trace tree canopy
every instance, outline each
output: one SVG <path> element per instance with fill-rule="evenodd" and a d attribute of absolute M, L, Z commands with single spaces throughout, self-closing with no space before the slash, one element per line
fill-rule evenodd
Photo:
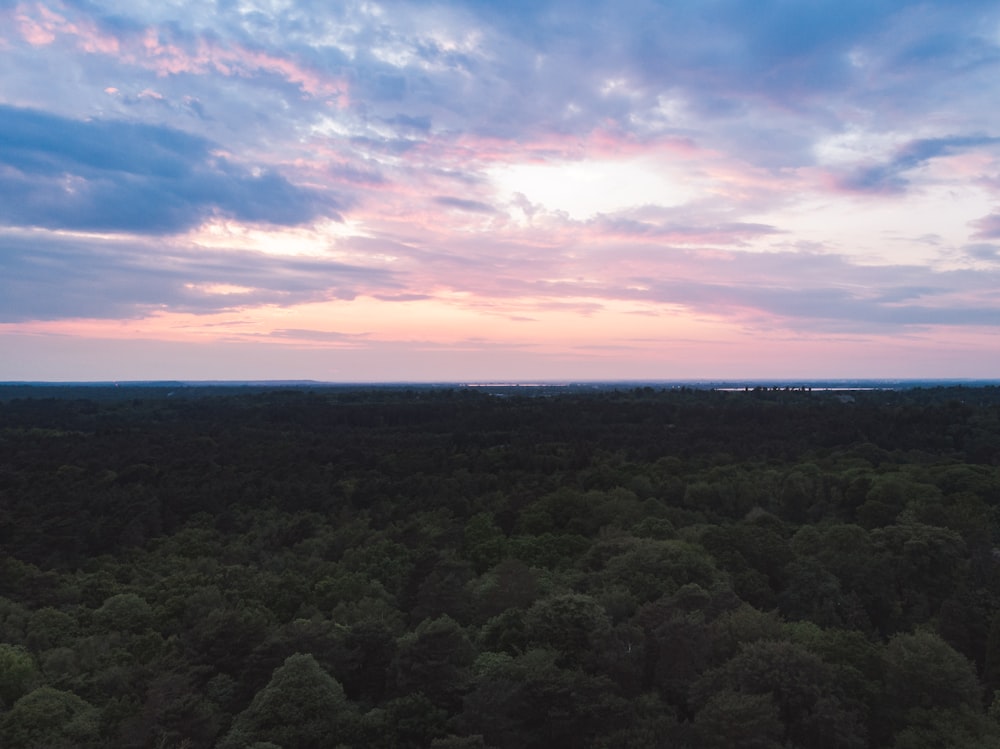
<path fill-rule="evenodd" d="M 727 393 L 679 388 L 559 389 L 365 388 L 156 388 L 0 388 L 0 738 L 4 747 L 211 749 L 237 747 L 596 747 L 855 749 L 1000 746 L 1000 491 L 1000 388 L 857 391 L 849 401 L 829 392 L 763 389 Z"/>

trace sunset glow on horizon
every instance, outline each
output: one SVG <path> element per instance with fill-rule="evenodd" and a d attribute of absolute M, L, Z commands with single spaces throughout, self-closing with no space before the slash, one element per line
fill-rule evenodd
<path fill-rule="evenodd" d="M 411 381 L 804 378 L 997 378 L 1000 374 L 1000 8 L 995 2 L 654 2 L 343 2 L 321 10 L 306 2 L 150 3 L 0 0 L 0 380 L 307 379 L 330 381 Z"/>

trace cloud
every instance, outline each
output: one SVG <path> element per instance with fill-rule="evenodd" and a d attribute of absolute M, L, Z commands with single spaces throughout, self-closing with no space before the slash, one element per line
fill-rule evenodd
<path fill-rule="evenodd" d="M 0 221 L 5 225 L 93 231 L 121 231 L 146 234 L 177 233 L 194 227 L 216 213 L 245 221 L 289 225 L 302 224 L 323 215 L 337 216 L 338 201 L 328 194 L 295 185 L 273 170 L 248 170 L 216 152 L 212 142 L 171 128 L 120 121 L 68 119 L 41 112 L 0 105 Z"/>
<path fill-rule="evenodd" d="M 441 236 L 427 242 L 437 249 L 433 259 L 417 249 L 394 248 L 395 255 L 409 257 L 406 285 L 429 284 L 452 293 L 456 303 L 480 310 L 490 303 L 498 310 L 544 318 L 548 311 L 570 308 L 579 314 L 594 314 L 611 304 L 635 303 L 634 312 L 658 312 L 712 318 L 753 329 L 778 327 L 796 331 L 880 333 L 932 326 L 1000 326 L 1000 303 L 994 291 L 1000 287 L 1000 272 L 983 270 L 941 270 L 917 264 L 859 262 L 847 254 L 794 251 L 751 252 L 742 249 L 741 226 L 731 235 L 708 223 L 693 225 L 666 239 L 654 233 L 603 233 L 591 230 L 602 225 L 596 222 L 547 244 L 542 230 L 530 235 L 535 245 L 519 244 L 510 237 L 481 237 L 476 241 L 476 257 L 458 252 L 459 240 Z M 773 235 L 772 227 L 751 225 L 748 237 Z"/>
<path fill-rule="evenodd" d="M 1000 246 L 992 244 L 981 243 L 968 245 L 962 248 L 965 255 L 975 260 L 991 262 L 1000 262 Z M 997 216 L 997 227 L 1000 231 L 1000 216 Z"/>
<path fill-rule="evenodd" d="M 839 182 L 839 186 L 850 191 L 879 194 L 898 194 L 904 192 L 910 183 L 904 174 L 921 166 L 933 159 L 1000 143 L 1000 138 L 980 135 L 972 136 L 953 136 L 915 140 L 898 149 L 895 155 L 887 162 L 864 167 L 842 178 Z"/>
<path fill-rule="evenodd" d="M 449 208 L 453 208 L 467 212 L 491 214 L 497 212 L 493 207 L 483 202 L 459 198 L 451 196 L 437 196 L 433 198 L 433 202 L 439 205 Z"/>
<path fill-rule="evenodd" d="M 765 224 L 734 221 L 702 224 L 695 222 L 686 224 L 670 222 L 659 223 L 622 216 L 602 216 L 593 222 L 601 233 L 631 237 L 642 237 L 659 239 L 674 245 L 716 245 L 745 244 L 746 240 L 781 233 L 776 227 Z"/>
<path fill-rule="evenodd" d="M 402 114 L 398 114 L 384 120 L 387 124 L 398 126 L 402 128 L 423 133 L 429 132 L 431 128 L 431 119 L 428 115 L 415 117 Z"/>
<path fill-rule="evenodd" d="M 379 294 L 377 293 L 372 295 L 374 298 L 384 302 L 405 302 L 422 301 L 434 298 L 428 294 L 412 293 L 388 294 Z"/>
<path fill-rule="evenodd" d="M 295 86 L 308 95 L 336 100 L 347 95 L 345 81 L 305 64 L 284 52 L 275 53 L 253 43 L 221 38 L 218 34 L 185 30 L 181 23 L 147 24 L 133 18 L 95 13 L 85 5 L 74 7 L 74 3 L 46 5 L 28 2 L 18 5 L 13 20 L 23 39 L 30 45 L 44 47 L 59 42 L 70 42 L 84 53 L 115 56 L 132 64 L 152 70 L 161 76 L 188 74 L 210 74 L 244 78 L 275 77 Z"/>
<path fill-rule="evenodd" d="M 753 254 L 736 252 L 710 261 L 710 254 L 694 252 L 684 257 L 670 277 L 635 278 L 630 292 L 634 298 L 684 306 L 700 314 L 714 314 L 755 326 L 758 320 L 801 331 L 885 332 L 909 327 L 944 326 L 1000 326 L 1000 305 L 992 291 L 1000 282 L 1000 273 L 979 271 L 939 271 L 915 265 L 860 265 L 843 256 L 782 253 Z"/>
<path fill-rule="evenodd" d="M 1000 213 L 994 213 L 972 222 L 972 224 L 977 230 L 972 236 L 976 239 L 1000 239 Z"/>
<path fill-rule="evenodd" d="M 571 3 L 558 1 L 499 7 L 496 3 L 455 2 L 417 11 L 411 4 L 387 2 L 375 26 L 361 15 L 351 16 L 362 28 L 350 39 L 360 50 L 350 64 L 354 98 L 365 101 L 365 116 L 400 135 L 408 148 L 424 134 L 496 139 L 499 151 L 512 161 L 536 144 L 561 136 L 570 141 L 603 130 L 640 143 L 667 136 L 682 137 L 704 150 L 716 150 L 753 165 L 775 170 L 814 165 L 816 140 L 850 129 L 859 119 L 877 127 L 893 116 L 896 131 L 905 131 L 916 118 L 938 106 L 913 92 L 930 89 L 958 105 L 976 93 L 963 80 L 947 79 L 916 54 L 908 63 L 899 58 L 900 48 L 937 34 L 952 41 L 937 53 L 955 66 L 978 32 L 966 11 L 935 4 L 930 14 L 917 15 L 912 3 L 824 2 L 801 4 L 770 0 L 750 5 L 733 1 L 693 4 L 664 4 L 641 1 Z M 874 166 L 845 177 L 845 189 L 894 190 L 893 176 Z M 981 22 L 1000 21 L 988 3 L 976 3 Z M 422 123 L 418 130 L 406 126 L 415 119 Z"/>
<path fill-rule="evenodd" d="M 328 299 L 351 299 L 363 290 L 399 287 L 391 272 L 318 258 L 278 257 L 256 252 L 233 250 L 212 250 L 157 241 L 70 238 L 45 232 L 0 232 L 0 322 L 78 318 L 140 318 L 158 311 L 206 313 L 271 305 L 286 306 Z"/>
<path fill-rule="evenodd" d="M 821 333 L 840 332 L 881 333 L 934 326 L 988 326 L 1000 324 L 999 273 L 987 270 L 949 271 L 913 262 L 858 260 L 848 254 L 801 249 L 792 233 L 769 224 L 736 221 L 721 214 L 688 212 L 689 225 L 679 224 L 685 208 L 643 209 L 583 222 L 544 223 L 540 218 L 530 230 L 511 227 L 477 235 L 472 252 L 468 237 L 452 235 L 445 226 L 432 227 L 402 244 L 374 236 L 351 243 L 373 255 L 392 255 L 401 282 L 410 290 L 434 288 L 436 297 L 463 308 L 545 320 L 552 311 L 571 310 L 577 314 L 596 314 L 608 306 L 635 305 L 631 312 L 715 319 L 750 329 L 775 328 Z M 779 243 L 794 250 L 748 251 L 758 240 L 788 236 Z M 634 221 L 654 225 L 653 229 L 634 230 Z"/>
<path fill-rule="evenodd" d="M 366 333 L 346 333 L 334 331 L 303 329 L 277 329 L 268 333 L 267 337 L 292 340 L 332 344 L 359 344 L 364 343 L 370 334 Z"/>

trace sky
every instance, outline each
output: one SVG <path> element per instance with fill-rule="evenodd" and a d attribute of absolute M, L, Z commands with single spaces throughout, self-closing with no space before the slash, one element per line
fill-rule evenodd
<path fill-rule="evenodd" d="M 0 0 L 0 380 L 305 379 L 347 382 L 748 378 L 1000 378 L 1000 3 L 969 0 L 608 0 L 400 1 L 238 0 Z"/>

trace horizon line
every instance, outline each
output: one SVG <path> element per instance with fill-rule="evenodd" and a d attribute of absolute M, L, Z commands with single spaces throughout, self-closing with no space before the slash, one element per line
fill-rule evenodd
<path fill-rule="evenodd" d="M 578 379 L 560 378 L 487 379 L 421 380 L 331 380 L 301 379 L 194 379 L 176 378 L 129 380 L 122 379 L 86 380 L 0 380 L 0 387 L 23 386 L 51 387 L 68 386 L 106 387 L 137 386 L 162 387 L 237 386 L 324 387 L 395 386 L 506 387 L 531 386 L 564 387 L 578 385 L 681 385 L 698 384 L 781 385 L 821 383 L 868 383 L 901 384 L 924 383 L 955 384 L 963 383 L 1000 384 L 1000 377 L 780 377 L 752 377 L 631 378 Z"/>

